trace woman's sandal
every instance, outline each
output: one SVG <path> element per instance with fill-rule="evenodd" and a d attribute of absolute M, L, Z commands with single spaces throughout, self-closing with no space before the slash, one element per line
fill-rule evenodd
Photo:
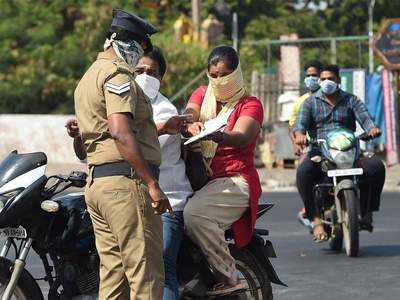
<path fill-rule="evenodd" d="M 323 228 L 323 224 L 321 220 L 319 219 L 315 219 L 313 223 L 313 231 L 314 239 L 313 237 L 314 242 L 319 243 L 323 242 L 328 240 L 328 236 L 326 232 L 325 232 Z M 317 227 L 322 227 L 322 232 L 319 234 L 315 234 L 315 228 Z"/>
<path fill-rule="evenodd" d="M 215 284 L 212 290 L 206 292 L 206 295 L 211 297 L 214 296 L 220 296 L 229 294 L 243 290 L 247 288 L 245 281 L 239 280 L 237 284 L 233 286 L 222 282 Z"/>

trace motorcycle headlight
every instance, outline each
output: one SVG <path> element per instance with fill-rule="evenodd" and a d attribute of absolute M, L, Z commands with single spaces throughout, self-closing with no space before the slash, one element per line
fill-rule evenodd
<path fill-rule="evenodd" d="M 8 200 L 14 197 L 19 194 L 21 190 L 19 189 L 17 190 L 15 190 L 1 194 L 0 195 L 0 212 L 2 211 L 6 204 Z"/>
<path fill-rule="evenodd" d="M 334 149 L 330 149 L 329 151 L 334 163 L 336 164 L 339 169 L 341 169 L 352 168 L 354 164 L 356 156 L 356 148 L 352 148 L 346 151 L 341 151 Z"/>

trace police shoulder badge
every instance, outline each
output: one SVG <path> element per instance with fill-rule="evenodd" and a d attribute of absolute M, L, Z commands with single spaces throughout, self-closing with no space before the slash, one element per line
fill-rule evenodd
<path fill-rule="evenodd" d="M 109 82 L 105 83 L 104 88 L 108 91 L 115 94 L 119 95 L 126 92 L 130 90 L 130 86 L 131 82 L 129 81 L 119 85 L 117 85 Z"/>

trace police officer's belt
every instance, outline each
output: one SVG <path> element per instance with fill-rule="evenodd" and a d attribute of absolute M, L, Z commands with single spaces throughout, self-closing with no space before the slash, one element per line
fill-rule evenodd
<path fill-rule="evenodd" d="M 95 165 L 93 171 L 92 176 L 94 179 L 96 178 L 112 176 L 126 176 L 130 178 L 139 178 L 134 169 L 135 168 L 132 168 L 130 164 L 125 161 L 121 162 L 109 163 L 105 164 L 96 166 Z M 148 164 L 152 173 L 154 178 L 155 177 L 158 181 L 159 175 L 159 169 L 156 165 Z"/>

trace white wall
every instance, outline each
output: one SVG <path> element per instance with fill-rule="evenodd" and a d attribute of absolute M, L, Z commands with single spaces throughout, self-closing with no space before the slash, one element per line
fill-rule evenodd
<path fill-rule="evenodd" d="M 73 116 L 67 115 L 12 115 L 0 114 L 0 161 L 2 161 L 6 155 L 13 150 L 17 150 L 20 153 L 27 153 L 40 151 L 46 153 L 49 164 L 75 164 L 80 162 L 75 156 L 73 149 L 73 140 L 68 135 L 65 126 L 66 121 Z"/>

